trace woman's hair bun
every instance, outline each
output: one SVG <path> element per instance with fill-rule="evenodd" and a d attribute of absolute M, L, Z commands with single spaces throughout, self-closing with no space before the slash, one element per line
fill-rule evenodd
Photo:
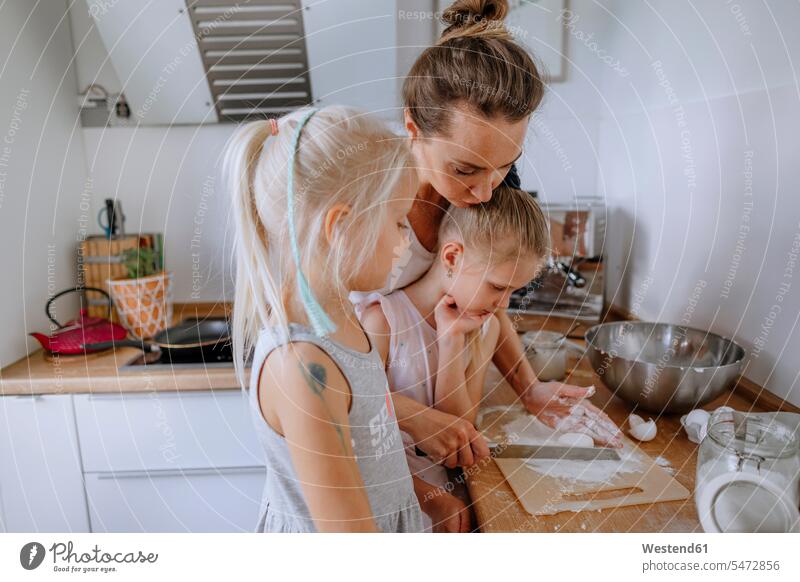
<path fill-rule="evenodd" d="M 505 0 L 456 0 L 442 13 L 442 21 L 448 25 L 436 45 L 426 48 L 414 63 L 403 84 L 403 103 L 423 136 L 450 136 L 452 116 L 450 112 L 460 105 L 490 120 L 496 117 L 516 122 L 527 118 L 539 105 L 545 92 L 545 84 L 533 57 L 526 48 L 516 41 L 503 22 L 509 11 L 509 3 Z"/>
<path fill-rule="evenodd" d="M 509 8 L 507 0 L 456 0 L 442 12 L 441 19 L 446 27 L 442 34 L 439 44 L 453 38 L 473 36 L 509 36 L 503 24 Z"/>

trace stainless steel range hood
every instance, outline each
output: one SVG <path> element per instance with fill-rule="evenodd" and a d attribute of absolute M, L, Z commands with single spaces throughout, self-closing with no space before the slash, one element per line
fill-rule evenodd
<path fill-rule="evenodd" d="M 312 102 L 303 24 L 303 11 L 300 0 L 126 0 L 122 3 L 103 0 L 86 0 L 89 12 L 108 52 L 108 56 L 119 78 L 134 123 L 148 125 L 203 124 L 279 115 Z"/>
<path fill-rule="evenodd" d="M 238 121 L 252 117 L 276 116 L 312 102 L 303 24 L 303 11 L 299 0 L 261 1 L 241 3 L 236 0 L 189 0 L 189 14 L 218 116 L 221 120 Z"/>

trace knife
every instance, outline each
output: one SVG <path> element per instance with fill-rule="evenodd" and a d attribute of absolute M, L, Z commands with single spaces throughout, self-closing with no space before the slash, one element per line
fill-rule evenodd
<path fill-rule="evenodd" d="M 580 461 L 607 460 L 620 461 L 620 456 L 616 450 L 609 448 L 596 448 L 541 445 L 512 445 L 490 444 L 489 447 L 491 456 L 497 458 L 560 460 L 576 460 Z"/>

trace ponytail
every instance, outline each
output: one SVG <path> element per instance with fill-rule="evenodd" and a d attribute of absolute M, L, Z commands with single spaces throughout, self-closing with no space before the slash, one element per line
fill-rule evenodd
<path fill-rule="evenodd" d="M 241 126 L 229 143 L 224 162 L 224 173 L 229 179 L 229 188 L 232 195 L 235 235 L 234 250 L 236 261 L 236 280 L 232 326 L 245 341 L 233 341 L 234 364 L 240 384 L 244 385 L 244 363 L 257 333 L 256 322 L 277 318 L 280 328 L 287 327 L 286 314 L 281 310 L 271 310 L 269 306 L 282 303 L 280 284 L 273 278 L 269 255 L 269 236 L 260 217 L 255 194 L 254 181 L 255 169 L 272 133 L 272 126 L 268 120 L 260 120 Z M 254 297 L 261 297 L 264 301 L 255 301 Z"/>

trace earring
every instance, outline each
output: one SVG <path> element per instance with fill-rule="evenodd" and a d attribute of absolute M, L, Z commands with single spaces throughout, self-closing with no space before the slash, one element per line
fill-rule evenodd
<path fill-rule="evenodd" d="M 452 278 L 453 276 L 453 271 L 452 269 L 448 269 L 446 276 L 449 278 Z"/>

